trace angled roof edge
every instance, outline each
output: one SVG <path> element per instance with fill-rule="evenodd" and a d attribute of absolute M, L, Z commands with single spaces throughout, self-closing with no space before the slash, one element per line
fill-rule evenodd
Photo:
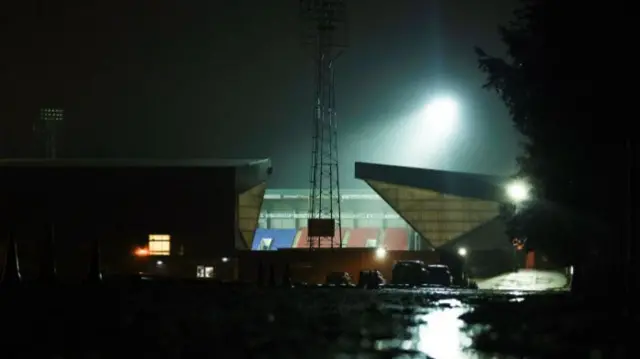
<path fill-rule="evenodd" d="M 266 194 L 272 195 L 291 196 L 309 197 L 309 188 L 270 188 L 266 190 Z M 340 192 L 342 196 L 356 196 L 360 195 L 365 196 L 378 196 L 376 192 L 370 188 L 356 189 L 340 188 Z"/>
<path fill-rule="evenodd" d="M 435 191 L 441 193 L 455 196 L 492 201 L 502 201 L 504 197 L 504 186 L 508 179 L 504 177 L 470 173 L 436 170 L 361 162 L 355 162 L 355 177 L 365 181 L 370 180 L 410 187 Z"/>
<path fill-rule="evenodd" d="M 170 159 L 99 159 L 81 158 L 45 159 L 37 158 L 35 159 L 0 159 L 0 167 L 218 167 L 223 168 L 258 165 L 259 164 L 270 163 L 270 159 Z"/>

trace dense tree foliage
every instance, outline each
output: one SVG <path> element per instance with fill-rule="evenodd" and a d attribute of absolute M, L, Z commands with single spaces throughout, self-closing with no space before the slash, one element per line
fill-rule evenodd
<path fill-rule="evenodd" d="M 492 56 L 477 48 L 480 69 L 487 74 L 486 88 L 496 91 L 509 109 L 515 127 L 526 139 L 523 156 L 519 160 L 520 172 L 516 176 L 525 177 L 532 185 L 535 197 L 509 221 L 509 229 L 513 235 L 527 235 L 529 245 L 542 250 L 558 262 L 575 264 L 604 260 L 620 250 L 619 245 L 609 245 L 620 238 L 621 218 L 622 214 L 613 199 L 625 195 L 624 140 L 618 123 L 596 123 L 594 114 L 597 102 L 593 95 L 592 85 L 598 54 L 593 51 L 594 36 L 592 11 L 597 4 L 585 4 L 575 8 L 571 2 L 535 0 L 523 0 L 520 8 L 514 13 L 515 19 L 506 26 L 499 28 L 499 33 L 508 50 L 505 57 Z"/>

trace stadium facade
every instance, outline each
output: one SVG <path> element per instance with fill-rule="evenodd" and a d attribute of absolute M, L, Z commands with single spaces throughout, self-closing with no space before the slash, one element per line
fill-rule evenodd
<path fill-rule="evenodd" d="M 267 181 L 272 170 L 270 160 L 105 160 L 40 159 L 36 160 L 0 160 L 0 225 L 4 237 L 11 235 L 17 240 L 23 275 L 28 278 L 37 268 L 43 242 L 54 233 L 58 271 L 60 276 L 84 275 L 92 240 L 100 242 L 103 266 L 107 273 L 153 271 L 194 276 L 198 267 L 210 267 L 217 263 L 220 276 L 233 277 L 235 268 L 229 259 L 237 250 L 249 249 L 257 223 Z"/>
<path fill-rule="evenodd" d="M 433 248 L 441 248 L 463 239 L 470 240 L 471 235 L 499 218 L 501 204 L 504 200 L 504 190 L 507 178 L 475 174 L 404 167 L 358 162 L 355 166 L 356 177 L 363 180 L 418 233 L 427 245 Z M 504 231 L 495 234 L 502 232 L 500 237 L 504 239 Z M 503 241 L 508 244 L 508 240 Z"/>
<path fill-rule="evenodd" d="M 436 249 L 440 254 L 440 261 L 454 267 L 454 271 L 464 270 L 475 276 L 489 276 L 512 269 L 519 260 L 519 255 L 511 244 L 506 232 L 505 224 L 500 216 L 500 206 L 506 202 L 505 189 L 508 179 L 504 177 L 377 164 L 372 163 L 356 162 L 355 167 L 355 176 L 364 181 L 415 231 L 423 242 L 421 246 Z M 466 256 L 461 262 L 457 251 L 461 248 L 465 248 Z"/>
<path fill-rule="evenodd" d="M 366 182 L 372 189 L 358 190 L 341 190 L 343 246 L 349 250 L 383 247 L 392 252 L 414 252 L 413 257 L 424 255 L 427 261 L 446 263 L 456 272 L 460 273 L 465 265 L 465 271 L 478 275 L 500 273 L 513 268 L 516 254 L 506 235 L 505 225 L 499 215 L 501 203 L 505 202 L 504 187 L 508 179 L 502 177 L 365 163 L 356 163 L 356 177 Z M 253 251 L 267 251 L 308 248 L 306 225 L 308 206 L 308 189 L 270 189 L 266 191 L 260 215 L 259 226 L 255 233 L 252 247 Z M 371 264 L 388 273 L 387 263 L 372 261 Z M 465 248 L 467 256 L 463 262 L 457 253 L 460 248 Z M 361 257 L 367 260 L 372 256 L 363 250 Z M 393 255 L 400 259 L 399 253 Z"/>
<path fill-rule="evenodd" d="M 390 250 L 411 250 L 444 249 L 456 244 L 479 250 L 510 246 L 505 236 L 504 225 L 499 217 L 500 205 L 503 200 L 505 178 L 483 175 L 363 163 L 356 163 L 356 177 L 366 182 L 372 188 L 363 190 L 341 190 L 343 246 L 349 248 L 385 247 Z M 306 225 L 309 198 L 307 189 L 268 189 L 265 193 L 258 226 L 253 239 L 252 250 L 273 250 L 285 248 L 308 248 Z"/>

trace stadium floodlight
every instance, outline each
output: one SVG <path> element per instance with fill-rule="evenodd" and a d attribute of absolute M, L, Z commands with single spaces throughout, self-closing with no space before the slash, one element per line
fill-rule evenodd
<path fill-rule="evenodd" d="M 385 248 L 381 247 L 380 247 L 376 249 L 375 254 L 376 258 L 380 260 L 385 259 L 387 255 L 387 251 Z"/>
<path fill-rule="evenodd" d="M 458 103 L 451 98 L 447 97 L 440 98 L 437 98 L 427 104 L 424 109 L 423 116 L 424 119 L 427 123 L 430 131 L 438 133 L 446 132 L 447 133 L 454 128 L 458 119 Z"/>
<path fill-rule="evenodd" d="M 513 203 L 518 204 L 528 200 L 530 196 L 530 192 L 531 188 L 529 184 L 525 181 L 521 180 L 516 180 L 506 185 L 506 192 L 508 197 Z"/>
<path fill-rule="evenodd" d="M 461 246 L 458 250 L 458 255 L 462 257 L 466 257 L 467 253 L 468 253 L 466 248 L 462 247 Z"/>
<path fill-rule="evenodd" d="M 401 146 L 397 146 L 389 155 L 394 157 L 390 160 L 400 165 L 414 167 L 429 167 L 433 168 L 446 167 L 451 160 L 451 153 L 455 152 L 457 139 L 464 135 L 466 131 L 463 121 L 465 113 L 462 99 L 454 94 L 448 94 L 440 90 L 439 94 L 431 95 L 419 102 L 413 111 L 402 121 L 402 125 L 398 127 L 399 140 L 404 141 Z"/>

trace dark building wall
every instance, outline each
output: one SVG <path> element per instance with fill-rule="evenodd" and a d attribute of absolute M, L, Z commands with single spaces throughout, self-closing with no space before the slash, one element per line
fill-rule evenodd
<path fill-rule="evenodd" d="M 458 248 L 463 247 L 470 253 L 479 251 L 494 250 L 498 249 L 503 250 L 512 250 L 511 242 L 506 234 L 506 227 L 504 222 L 501 218 L 497 217 L 452 240 L 439 248 L 441 249 L 456 252 Z"/>
<path fill-rule="evenodd" d="M 421 260 L 428 264 L 439 263 L 438 253 L 434 251 L 388 251 L 385 259 L 378 259 L 375 255 L 375 250 L 368 248 L 357 248 L 352 249 L 328 250 L 317 250 L 311 251 L 303 249 L 298 249 L 271 251 L 247 251 L 238 254 L 238 274 L 241 281 L 256 282 L 258 275 L 258 268 L 262 263 L 264 279 L 268 279 L 270 266 L 273 266 L 276 277 L 276 282 L 280 283 L 286 266 L 289 265 L 293 282 L 324 283 L 327 275 L 332 272 L 349 272 L 354 281 L 358 280 L 360 270 L 378 269 L 387 280 L 391 280 L 391 271 L 395 262 L 399 260 Z"/>
<path fill-rule="evenodd" d="M 457 253 L 459 248 L 465 248 L 468 254 L 464 260 L 465 270 L 473 276 L 480 277 L 490 277 L 504 273 L 513 269 L 517 258 L 518 253 L 514 252 L 514 248 L 506 234 L 506 227 L 504 222 L 501 218 L 497 217 L 492 220 L 482 225 L 440 248 L 440 250 L 445 251 L 451 255 L 450 258 L 459 257 Z"/>
<path fill-rule="evenodd" d="M 88 263 L 90 246 L 92 239 L 100 239 L 104 265 L 109 272 L 126 272 L 131 269 L 132 251 L 136 245 L 146 245 L 150 233 L 171 234 L 172 255 L 183 245 L 185 256 L 219 256 L 234 250 L 236 193 L 234 189 L 235 173 L 233 168 L 193 167 L 160 168 L 156 167 L 137 168 L 91 167 L 1 167 L 0 172 L 0 222 L 3 234 L 10 230 L 18 240 L 23 272 L 27 278 L 37 271 L 40 243 L 45 238 L 50 222 L 55 224 L 57 258 L 59 275 L 72 277 L 83 272 Z"/>

